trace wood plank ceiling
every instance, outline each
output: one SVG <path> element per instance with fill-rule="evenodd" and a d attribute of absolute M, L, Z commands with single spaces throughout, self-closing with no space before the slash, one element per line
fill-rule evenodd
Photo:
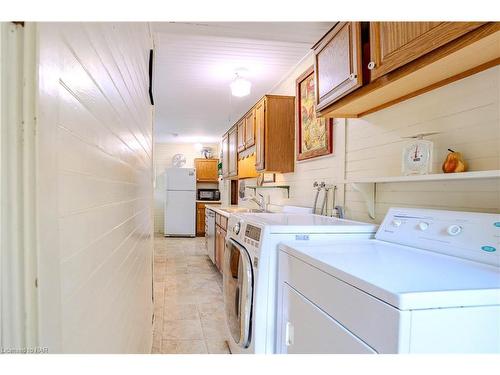
<path fill-rule="evenodd" d="M 155 125 L 157 142 L 213 142 L 218 141 L 223 132 L 240 117 L 263 95 L 267 93 L 308 53 L 311 47 L 333 24 L 325 22 L 305 23 L 278 22 L 274 23 L 242 23 L 153 23 L 156 53 L 154 90 L 155 96 Z M 251 94 L 243 98 L 232 97 L 229 86 L 234 76 L 235 70 L 244 69 L 243 75 L 252 82 Z"/>

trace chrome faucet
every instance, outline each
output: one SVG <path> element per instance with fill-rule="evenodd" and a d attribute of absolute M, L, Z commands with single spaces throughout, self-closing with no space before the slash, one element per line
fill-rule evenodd
<path fill-rule="evenodd" d="M 256 203 L 259 207 L 260 210 L 265 211 L 266 211 L 266 206 L 265 199 L 264 195 L 261 194 L 257 192 L 258 198 L 254 195 L 249 197 L 245 197 L 241 199 L 244 201 L 252 201 Z"/>

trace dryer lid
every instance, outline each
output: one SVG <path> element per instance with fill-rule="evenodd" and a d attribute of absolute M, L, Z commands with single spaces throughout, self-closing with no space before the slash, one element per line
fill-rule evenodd
<path fill-rule="evenodd" d="M 287 243 L 280 245 L 280 249 L 329 274 L 401 310 L 405 310 L 470 306 L 500 305 L 500 268 L 493 266 L 423 250 L 376 240 L 339 240 L 315 245 L 311 244 Z"/>

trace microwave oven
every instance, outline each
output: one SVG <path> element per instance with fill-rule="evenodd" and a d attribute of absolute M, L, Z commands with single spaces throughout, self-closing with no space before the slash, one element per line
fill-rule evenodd
<path fill-rule="evenodd" d="M 199 200 L 216 201 L 220 200 L 220 191 L 217 189 L 198 189 L 197 192 L 197 199 Z"/>

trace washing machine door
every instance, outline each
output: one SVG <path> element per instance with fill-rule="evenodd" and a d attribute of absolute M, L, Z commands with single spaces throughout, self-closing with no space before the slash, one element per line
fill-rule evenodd
<path fill-rule="evenodd" d="M 223 266 L 223 286 L 225 310 L 226 318 L 229 330 L 235 343 L 243 348 L 247 348 L 250 344 L 253 285 L 253 278 L 252 265 L 249 254 L 246 249 L 232 239 L 227 239 L 226 244 Z"/>

